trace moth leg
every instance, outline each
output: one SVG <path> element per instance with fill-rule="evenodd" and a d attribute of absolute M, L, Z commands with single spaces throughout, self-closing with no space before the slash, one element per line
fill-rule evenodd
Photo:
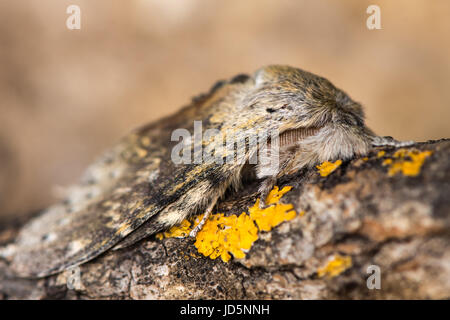
<path fill-rule="evenodd" d="M 415 144 L 415 142 L 413 141 L 398 141 L 389 136 L 385 136 L 383 137 L 379 136 L 375 136 L 372 140 L 372 146 L 376 147 L 383 146 L 403 147 L 408 146 Z"/>
<path fill-rule="evenodd" d="M 203 227 L 207 220 L 211 214 L 214 207 L 217 201 L 218 197 L 217 197 L 213 199 L 213 200 L 207 208 L 199 224 L 190 232 L 189 236 L 195 238 L 197 234 Z"/>
<path fill-rule="evenodd" d="M 259 197 L 259 208 L 264 209 L 268 207 L 265 203 L 268 195 L 275 185 L 277 181 L 277 177 L 279 177 L 284 174 L 286 169 L 291 161 L 295 158 L 295 152 L 289 149 L 286 150 L 280 150 L 279 155 L 279 159 L 278 168 L 273 171 L 271 175 L 262 175 L 262 167 L 258 166 L 257 169 L 257 177 L 262 179 L 264 179 L 260 185 L 258 189 Z"/>
<path fill-rule="evenodd" d="M 272 176 L 270 176 L 263 180 L 263 181 L 259 187 L 258 191 L 259 193 L 259 208 L 262 209 L 269 207 L 267 206 L 266 206 L 265 202 L 268 195 L 273 188 L 276 183 L 276 177 Z"/>

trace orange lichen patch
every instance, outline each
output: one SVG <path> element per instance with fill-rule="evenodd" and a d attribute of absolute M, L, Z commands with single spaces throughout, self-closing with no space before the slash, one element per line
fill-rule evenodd
<path fill-rule="evenodd" d="M 398 150 L 394 153 L 393 157 L 396 158 L 403 158 L 408 155 L 408 150 L 403 148 Z"/>
<path fill-rule="evenodd" d="M 283 195 L 292 189 L 289 185 L 280 190 L 277 186 L 270 192 L 265 202 L 269 207 L 262 209 L 259 208 L 259 198 L 256 202 L 249 210 L 250 215 L 244 212 L 239 216 L 235 215 L 225 216 L 221 213 L 211 215 L 197 235 L 195 245 L 198 250 L 198 252 L 213 259 L 220 257 L 224 262 L 228 262 L 231 258 L 231 254 L 236 258 L 244 258 L 246 253 L 251 247 L 254 241 L 258 240 L 258 231 L 269 231 L 274 227 L 285 221 L 293 219 L 296 215 L 292 204 L 281 204 L 279 201 Z M 186 237 L 195 226 L 200 222 L 202 215 L 198 215 L 188 220 L 184 220 L 180 225 L 172 227 L 166 232 L 157 234 L 158 239 L 177 237 Z M 304 215 L 303 210 L 299 215 Z"/>
<path fill-rule="evenodd" d="M 432 154 L 432 151 L 423 151 L 421 152 L 415 149 L 410 150 L 402 149 L 398 149 L 393 156 L 393 159 L 387 159 L 383 161 L 383 165 L 389 165 L 388 175 L 393 176 L 399 172 L 406 176 L 417 176 L 420 172 L 420 170 L 426 159 L 428 157 Z"/>
<path fill-rule="evenodd" d="M 377 153 L 377 157 L 380 158 L 382 157 L 387 153 L 383 150 L 382 150 Z"/>
<path fill-rule="evenodd" d="M 346 256 L 336 255 L 327 263 L 327 265 L 317 270 L 318 277 L 322 277 L 327 276 L 328 278 L 332 278 L 335 277 L 343 272 L 352 266 L 352 260 L 350 256 Z"/>
<path fill-rule="evenodd" d="M 189 235 L 189 234 L 193 227 L 191 227 L 192 223 L 189 221 L 185 219 L 179 225 L 171 227 L 168 231 L 161 233 L 159 233 L 155 236 L 160 240 L 161 240 L 165 237 L 166 238 L 183 238 Z"/>
<path fill-rule="evenodd" d="M 259 198 L 256 202 L 253 207 L 249 208 L 250 217 L 255 221 L 260 231 L 270 231 L 274 227 L 285 221 L 292 220 L 296 216 L 296 212 L 293 209 L 293 204 L 286 204 L 278 203 L 281 197 L 292 188 L 290 187 L 284 187 L 282 190 L 278 191 L 278 187 L 275 187 L 269 194 L 266 200 L 266 205 L 272 205 L 268 207 L 263 209 L 259 209 Z"/>
<path fill-rule="evenodd" d="M 278 186 L 275 186 L 270 192 L 267 197 L 264 204 L 269 205 L 278 203 L 281 198 L 288 192 L 292 189 L 292 186 L 287 186 L 283 187 L 280 191 Z"/>
<path fill-rule="evenodd" d="M 199 252 L 215 260 L 219 255 L 224 262 L 228 262 L 231 257 L 230 252 L 236 258 L 245 258 L 245 252 L 249 250 L 254 242 L 258 239 L 258 231 L 252 219 L 244 212 L 238 217 L 233 215 L 226 217 L 222 214 L 213 215 L 205 224 L 202 229 L 197 235 L 195 245 Z"/>
<path fill-rule="evenodd" d="M 326 161 L 320 165 L 316 166 L 319 171 L 318 171 L 322 177 L 326 177 L 327 176 L 337 169 L 342 163 L 342 160 L 338 160 L 334 163 Z"/>

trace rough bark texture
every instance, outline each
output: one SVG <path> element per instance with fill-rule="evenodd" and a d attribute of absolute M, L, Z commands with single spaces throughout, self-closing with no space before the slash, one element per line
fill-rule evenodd
<path fill-rule="evenodd" d="M 191 239 L 170 239 L 158 240 L 153 237 L 126 249 L 109 252 L 80 267 L 80 281 L 67 286 L 68 279 L 73 279 L 68 272 L 42 279 L 14 279 L 8 269 L 8 261 L 0 261 L 0 298 L 39 299 L 49 298 L 82 299 L 267 299 L 309 299 L 450 298 L 450 228 L 450 139 L 418 144 L 412 148 L 419 150 L 429 150 L 433 152 L 425 161 L 418 176 L 413 177 L 402 174 L 388 175 L 389 167 L 381 163 L 392 156 L 396 150 L 387 148 L 384 157 L 372 150 L 367 159 L 357 159 L 344 163 L 327 177 L 321 177 L 315 168 L 286 178 L 280 184 L 295 187 L 283 197 L 282 202 L 292 203 L 298 212 L 303 210 L 305 214 L 283 223 L 269 232 L 261 232 L 245 258 L 225 263 L 219 259 L 213 260 L 198 253 Z M 219 204 L 217 212 L 239 214 L 255 202 L 257 183 L 252 183 L 239 193 L 231 194 Z M 365 282 L 371 274 L 366 272 L 369 265 L 378 265 L 381 271 L 381 289 L 369 290 Z M 12 241 L 22 223 L 5 223 L 0 232 L 0 245 Z"/>

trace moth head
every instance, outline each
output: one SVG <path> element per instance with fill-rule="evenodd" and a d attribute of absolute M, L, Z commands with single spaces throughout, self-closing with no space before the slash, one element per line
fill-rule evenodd
<path fill-rule="evenodd" d="M 251 98 L 251 103 L 258 106 L 276 120 L 292 123 L 299 126 L 310 126 L 321 127 L 327 124 L 334 124 L 343 126 L 358 127 L 364 127 L 364 113 L 361 105 L 353 100 L 344 92 L 334 86 L 331 82 L 324 78 L 297 68 L 287 66 L 271 65 L 260 69 L 253 74 L 255 88 Z"/>

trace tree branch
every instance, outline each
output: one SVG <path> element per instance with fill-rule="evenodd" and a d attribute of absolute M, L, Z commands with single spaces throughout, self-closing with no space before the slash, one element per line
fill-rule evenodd
<path fill-rule="evenodd" d="M 450 139 L 418 144 L 405 150 L 419 150 L 411 154 L 398 152 L 389 148 L 374 150 L 365 158 L 342 163 L 336 170 L 325 177 L 321 176 L 316 168 L 284 178 L 279 184 L 294 187 L 281 199 L 282 203 L 292 203 L 297 213 L 294 219 L 284 222 L 269 232 L 261 232 L 244 259 L 233 259 L 227 263 L 218 258 L 213 260 L 199 253 L 192 239 L 167 238 L 162 240 L 151 237 L 129 248 L 109 252 L 80 267 L 79 274 L 66 272 L 43 279 L 15 279 L 8 268 L 8 261 L 0 260 L 0 298 L 39 299 L 49 298 L 90 299 L 114 298 L 137 299 L 307 299 L 450 298 L 450 254 L 449 249 Z M 214 212 L 239 215 L 256 202 L 257 182 L 244 185 L 244 190 L 228 195 L 218 206 Z M 7 223 L 0 232 L 0 244 L 11 242 L 17 233 L 17 223 Z M 381 289 L 369 289 L 367 284 L 376 286 L 377 266 L 380 272 Z M 375 265 L 374 269 L 367 270 L 370 265 Z"/>

